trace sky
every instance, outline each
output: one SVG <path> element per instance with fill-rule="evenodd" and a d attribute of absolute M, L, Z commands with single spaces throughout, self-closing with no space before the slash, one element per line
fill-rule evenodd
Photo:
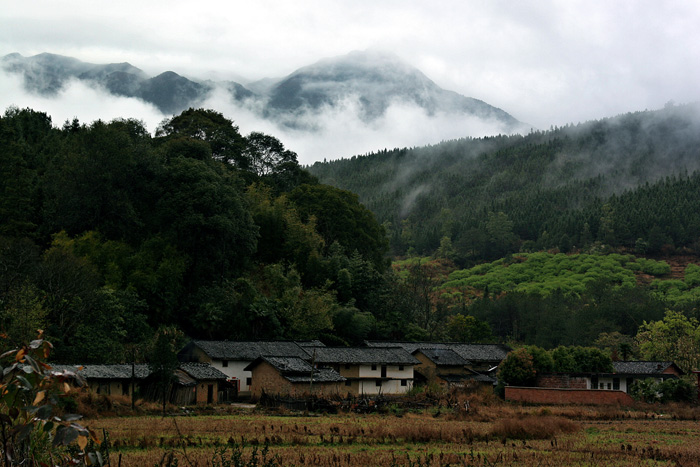
<path fill-rule="evenodd" d="M 169 69 L 193 79 L 233 79 L 243 83 L 267 77 L 281 77 L 321 59 L 360 50 L 375 50 L 393 53 L 425 73 L 441 87 L 482 100 L 539 129 L 613 116 L 625 112 L 662 108 L 667 102 L 686 103 L 700 100 L 700 3 L 695 0 L 652 1 L 600 0 L 431 0 L 336 0 L 275 0 L 237 1 L 121 0 L 117 2 L 70 0 L 30 0 L 14 3 L 0 14 L 0 56 L 14 52 L 29 56 L 47 51 L 94 63 L 128 62 L 153 76 Z M 211 103 L 240 126 L 242 133 L 261 130 L 276 135 L 306 163 L 325 157 L 339 157 L 389 147 L 436 143 L 445 138 L 465 136 L 463 127 L 446 120 L 427 121 L 424 115 L 397 108 L 371 129 L 344 115 L 336 115 L 322 135 L 283 132 L 242 109 L 227 107 L 213 99 Z M 26 94 L 18 80 L 6 75 L 0 77 L 0 109 L 15 105 L 49 112 L 57 125 L 74 116 L 85 122 L 99 118 L 132 117 L 144 120 L 151 132 L 163 116 L 150 106 L 132 99 L 109 98 L 76 82 L 53 101 Z"/>

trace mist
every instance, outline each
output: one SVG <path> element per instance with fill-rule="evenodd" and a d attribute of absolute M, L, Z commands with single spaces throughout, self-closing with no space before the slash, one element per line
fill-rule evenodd
<path fill-rule="evenodd" d="M 398 101 L 392 102 L 382 116 L 367 122 L 358 100 L 353 96 L 347 97 L 338 105 L 306 110 L 295 116 L 296 126 L 292 128 L 259 117 L 259 102 L 249 101 L 242 103 L 235 102 L 223 87 L 217 87 L 199 106 L 220 112 L 235 123 L 244 136 L 256 130 L 275 136 L 289 149 L 297 153 L 300 164 L 310 165 L 317 161 L 329 160 L 398 147 L 415 147 L 438 143 L 444 140 L 473 136 L 482 136 L 505 133 L 504 127 L 496 121 L 485 121 L 475 117 L 443 113 L 429 115 L 415 104 Z M 44 112 L 51 116 L 54 125 L 60 127 L 66 120 L 70 121 L 76 118 L 84 124 L 99 120 L 108 121 L 118 118 L 132 118 L 142 121 L 152 135 L 163 120 L 173 116 L 163 114 L 154 106 L 139 99 L 115 96 L 100 87 L 92 87 L 79 80 L 71 80 L 54 96 L 43 96 L 30 93 L 24 88 L 21 75 L 0 71 L 3 85 L 0 89 L 0 107 L 3 111 L 11 106 Z"/>

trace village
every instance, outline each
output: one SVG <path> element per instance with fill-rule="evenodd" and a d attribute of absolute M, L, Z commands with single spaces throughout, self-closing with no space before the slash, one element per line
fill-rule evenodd
<path fill-rule="evenodd" d="M 512 349 L 504 344 L 475 344 L 440 342 L 412 342 L 366 341 L 360 347 L 328 347 L 319 341 L 224 341 L 192 340 L 178 352 L 179 364 L 173 375 L 173 383 L 167 397 L 167 402 L 180 406 L 225 404 L 240 401 L 257 401 L 266 396 L 303 399 L 309 397 L 360 397 L 399 396 L 407 394 L 414 388 L 431 385 L 448 390 L 457 389 L 466 392 L 493 394 L 498 384 L 499 366 Z M 630 405 L 634 402 L 629 393 L 635 381 L 650 379 L 660 382 L 681 377 L 686 373 L 673 362 L 655 361 L 613 361 L 613 372 L 588 372 L 540 374 L 532 387 L 505 386 L 503 395 L 507 401 L 542 404 L 601 404 Z M 96 394 L 156 399 L 157 395 L 151 380 L 152 371 L 148 364 L 53 365 L 53 371 L 71 370 L 75 372 L 85 380 L 90 391 Z"/>

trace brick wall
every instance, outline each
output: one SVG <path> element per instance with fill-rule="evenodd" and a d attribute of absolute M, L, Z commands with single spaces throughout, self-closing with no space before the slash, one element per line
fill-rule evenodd
<path fill-rule="evenodd" d="M 578 376 L 571 376 L 567 374 L 544 374 L 537 377 L 536 386 L 543 388 L 560 388 L 583 389 L 588 389 L 588 382 L 587 378 Z"/>
<path fill-rule="evenodd" d="M 540 388 L 532 388 L 507 386 L 505 389 L 505 398 L 509 401 L 544 404 L 584 404 L 607 405 L 630 405 L 634 402 L 632 398 L 622 391 L 602 390 L 570 389 Z"/>

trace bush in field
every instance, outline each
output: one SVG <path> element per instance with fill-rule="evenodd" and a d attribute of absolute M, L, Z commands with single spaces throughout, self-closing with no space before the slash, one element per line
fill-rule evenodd
<path fill-rule="evenodd" d="M 4 462 L 2 466 L 79 465 L 106 465 L 101 453 L 85 451 L 90 443 L 100 443 L 94 432 L 75 423 L 82 416 L 71 414 L 61 415 L 61 402 L 71 391 L 73 382 L 84 383 L 75 373 L 69 371 L 55 372 L 43 361 L 48 357 L 52 347 L 50 343 L 42 339 L 40 334 L 38 339 L 1 355 L 3 371 L 0 386 L 0 454 Z M 67 449 L 76 443 L 78 448 Z"/>
<path fill-rule="evenodd" d="M 547 439 L 552 438 L 562 433 L 572 433 L 577 431 L 581 428 L 576 423 L 563 417 L 547 416 L 536 416 L 538 417 L 515 418 L 505 418 L 498 421 L 490 433 L 493 435 L 502 438 L 527 440 L 525 439 Z"/>

